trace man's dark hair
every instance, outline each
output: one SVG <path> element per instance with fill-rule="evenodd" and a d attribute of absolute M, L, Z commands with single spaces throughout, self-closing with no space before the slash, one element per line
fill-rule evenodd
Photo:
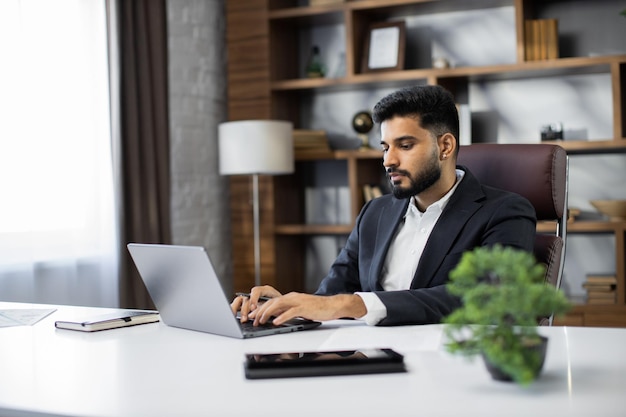
<path fill-rule="evenodd" d="M 459 121 L 457 108 L 453 95 L 443 87 L 434 85 L 419 85 L 405 88 L 394 92 L 381 99 L 373 108 L 373 119 L 377 124 L 397 116 L 419 118 L 420 126 L 438 137 L 448 132 L 454 135 L 457 141 L 457 153 L 459 141 Z"/>

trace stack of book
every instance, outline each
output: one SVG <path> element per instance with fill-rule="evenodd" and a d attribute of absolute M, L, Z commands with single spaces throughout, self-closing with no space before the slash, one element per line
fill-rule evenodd
<path fill-rule="evenodd" d="M 554 59 L 559 58 L 558 35 L 558 23 L 557 19 L 538 19 L 534 20 L 525 20 L 525 57 L 526 61 L 532 61 Z"/>
<path fill-rule="evenodd" d="M 583 285 L 587 293 L 587 304 L 616 304 L 616 276 L 612 275 L 588 275 Z"/>
<path fill-rule="evenodd" d="M 293 129 L 294 149 L 296 152 L 301 151 L 330 151 L 330 149 L 327 134 L 325 130 L 303 130 Z"/>
<path fill-rule="evenodd" d="M 364 184 L 363 189 L 364 199 L 365 203 L 375 198 L 379 197 L 383 195 L 382 190 L 380 186 L 376 185 Z"/>
<path fill-rule="evenodd" d="M 312 6 L 333 5 L 342 3 L 346 0 L 309 0 L 309 5 Z"/>

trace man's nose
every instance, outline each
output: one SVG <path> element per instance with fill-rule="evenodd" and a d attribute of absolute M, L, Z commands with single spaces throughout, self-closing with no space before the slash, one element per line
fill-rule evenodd
<path fill-rule="evenodd" d="M 394 151 L 390 149 L 388 149 L 385 153 L 383 157 L 383 166 L 388 169 L 394 167 L 398 166 L 398 161 L 396 155 Z"/>

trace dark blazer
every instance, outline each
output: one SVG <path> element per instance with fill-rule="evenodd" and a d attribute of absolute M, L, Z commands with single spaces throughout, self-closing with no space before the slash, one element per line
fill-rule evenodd
<path fill-rule="evenodd" d="M 424 324 L 437 323 L 461 304 L 459 300 L 447 293 L 445 285 L 450 271 L 457 265 L 463 253 L 476 247 L 498 244 L 532 251 L 536 229 L 535 209 L 525 198 L 509 192 L 481 185 L 468 169 L 460 166 L 465 175 L 447 204 L 432 232 L 419 262 L 409 290 L 393 291 L 384 291 L 379 279 L 388 250 L 398 227 L 403 221 L 410 199 L 398 199 L 389 194 L 368 202 L 362 209 L 344 247 L 321 283 L 315 294 L 324 295 L 370 291 L 376 292 L 386 307 L 388 315 L 378 325 Z"/>

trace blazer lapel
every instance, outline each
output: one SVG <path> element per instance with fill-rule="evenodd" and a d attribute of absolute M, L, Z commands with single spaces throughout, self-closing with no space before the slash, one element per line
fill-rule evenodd
<path fill-rule="evenodd" d="M 453 244 L 468 219 L 481 205 L 476 201 L 485 197 L 478 182 L 467 169 L 463 168 L 466 174 L 450 199 L 433 230 L 425 247 L 411 284 L 411 288 L 420 288 L 427 287 L 444 259 L 448 255 Z"/>
<path fill-rule="evenodd" d="M 383 291 L 380 281 L 381 273 L 391 242 L 400 223 L 402 222 L 408 206 L 410 199 L 405 199 L 399 200 L 393 197 L 391 205 L 380 212 L 376 229 L 377 233 L 375 237 L 376 241 L 374 243 L 375 251 L 372 262 L 368 279 L 370 287 L 378 291 Z"/>

